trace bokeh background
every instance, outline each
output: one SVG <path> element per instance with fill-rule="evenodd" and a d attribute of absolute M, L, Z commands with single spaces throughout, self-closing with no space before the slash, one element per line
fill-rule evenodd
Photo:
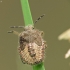
<path fill-rule="evenodd" d="M 58 36 L 63 32 L 70 28 L 70 0 L 29 0 L 29 2 L 30 6 L 33 19 L 34 22 L 39 16 L 41 16 L 43 14 L 47 14 L 35 24 L 35 27 L 39 29 L 39 30 L 43 30 L 45 34 L 44 37 L 44 38 L 47 42 L 48 48 L 46 49 L 45 62 L 44 60 L 45 69 L 48 70 L 70 70 L 70 64 L 69 66 L 70 61 L 70 57 L 67 59 L 64 58 L 65 54 L 68 50 L 70 48 L 70 44 L 69 42 L 65 40 L 64 42 L 64 40 L 60 41 L 58 40 Z M 20 0 L 0 0 L 0 70 L 32 70 L 32 67 L 30 65 L 26 65 L 22 64 L 22 63 L 19 57 L 17 52 L 18 42 L 18 36 L 13 34 L 8 34 L 7 31 L 9 31 L 13 29 L 9 28 L 11 26 L 15 26 L 13 25 L 17 26 L 21 25 L 22 26 L 24 25 L 24 22 L 22 12 Z M 16 29 L 14 28 L 13 30 L 15 30 L 19 32 L 23 31 L 22 27 L 21 30 L 20 28 Z"/>

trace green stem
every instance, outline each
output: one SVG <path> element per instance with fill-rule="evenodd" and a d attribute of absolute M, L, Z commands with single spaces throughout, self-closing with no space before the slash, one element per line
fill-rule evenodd
<path fill-rule="evenodd" d="M 22 11 L 23 13 L 24 18 L 25 26 L 32 25 L 33 25 L 33 22 L 31 14 L 29 5 L 28 0 L 21 0 Z M 33 65 L 33 70 L 45 70 L 43 62 L 42 63 L 35 65 Z"/>
<path fill-rule="evenodd" d="M 28 0 L 21 0 L 22 11 L 23 13 L 24 18 L 25 26 L 29 25 L 33 25 L 33 22 L 30 10 Z"/>
<path fill-rule="evenodd" d="M 33 66 L 33 70 L 45 70 L 43 62 L 40 64 L 38 64 Z"/>

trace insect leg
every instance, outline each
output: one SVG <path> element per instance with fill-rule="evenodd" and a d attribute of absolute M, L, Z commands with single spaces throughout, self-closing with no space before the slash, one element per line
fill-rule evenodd
<path fill-rule="evenodd" d="M 11 30 L 13 31 L 8 31 L 8 33 L 12 33 L 16 35 L 20 35 L 19 34 L 17 31 Z"/>

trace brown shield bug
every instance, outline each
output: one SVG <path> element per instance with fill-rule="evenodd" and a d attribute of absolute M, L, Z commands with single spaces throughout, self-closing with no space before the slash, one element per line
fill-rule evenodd
<path fill-rule="evenodd" d="M 19 37 L 19 45 L 18 49 L 19 53 L 21 59 L 24 64 L 28 64 L 33 65 L 41 63 L 44 59 L 45 51 L 46 45 L 46 41 L 44 41 L 43 36 L 43 31 L 41 31 L 33 27 L 35 26 L 31 25 L 28 25 L 30 26 L 24 26 L 26 27 L 20 26 L 13 26 L 10 28 L 24 28 L 24 31 L 20 33 L 19 33 L 15 31 L 10 31 L 7 33 L 14 33 L 18 35 Z M 37 19 L 35 23 L 41 18 L 45 15 L 43 15 L 41 16 Z"/>

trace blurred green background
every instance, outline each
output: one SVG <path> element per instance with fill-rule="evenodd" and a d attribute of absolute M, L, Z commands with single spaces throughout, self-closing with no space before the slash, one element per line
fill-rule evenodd
<path fill-rule="evenodd" d="M 70 57 L 67 59 L 64 58 L 65 54 L 68 50 L 70 47 L 70 43 L 67 41 L 63 41 L 65 40 L 60 41 L 58 40 L 58 36 L 63 32 L 70 28 L 70 0 L 35 0 L 35 1 L 33 0 L 29 0 L 29 2 L 31 10 L 32 16 L 34 21 L 40 16 L 43 14 L 47 14 L 44 17 L 35 24 L 35 27 L 39 29 L 39 30 L 43 30 L 45 34 L 44 37 L 44 38 L 47 42 L 48 48 L 46 49 L 45 62 L 44 60 L 45 69 L 48 70 L 70 70 L 70 66 L 69 65 L 70 61 Z M 26 65 L 22 64 L 22 63 L 18 55 L 17 49 L 18 45 L 18 36 L 17 36 L 13 34 L 8 34 L 7 31 L 13 30 L 10 28 L 8 27 L 16 25 L 14 26 L 17 26 L 21 25 L 22 27 L 24 24 L 24 22 L 22 12 L 20 1 L 21 0 L 2 0 L 2 2 L 0 2 L 0 70 L 32 70 L 32 67 L 30 65 Z M 15 30 L 19 32 L 23 31 L 23 29 L 17 28 L 19 29 L 12 29 Z"/>

